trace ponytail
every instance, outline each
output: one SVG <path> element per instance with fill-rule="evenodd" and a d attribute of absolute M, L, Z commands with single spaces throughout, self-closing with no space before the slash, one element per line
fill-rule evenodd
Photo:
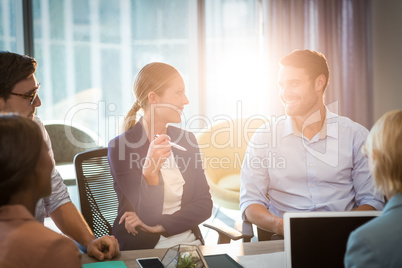
<path fill-rule="evenodd" d="M 136 118 L 137 114 L 137 113 L 141 108 L 141 106 L 137 99 L 133 105 L 133 106 L 129 111 L 127 114 L 123 124 L 123 131 L 126 131 L 132 128 L 137 122 Z"/>

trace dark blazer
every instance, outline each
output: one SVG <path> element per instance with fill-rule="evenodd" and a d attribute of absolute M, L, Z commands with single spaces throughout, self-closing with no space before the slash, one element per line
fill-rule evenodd
<path fill-rule="evenodd" d="M 113 226 L 112 232 L 118 240 L 121 250 L 140 249 L 147 249 L 154 248 L 160 238 L 160 234 L 151 234 L 140 230 L 136 237 L 127 232 L 123 223 L 119 225 L 119 220 L 126 211 L 134 211 L 144 223 L 151 226 L 162 225 L 166 231 L 165 236 L 175 235 L 191 229 L 199 240 L 203 241 L 198 225 L 210 217 L 212 210 L 212 201 L 202 165 L 202 161 L 196 138 L 192 133 L 176 127 L 168 126 L 167 133 L 171 140 L 187 149 L 185 152 L 172 147 L 172 152 L 184 180 L 183 193 L 181 205 L 181 209 L 170 215 L 162 214 L 164 194 L 163 180 L 159 172 L 159 185 L 152 186 L 148 184 L 142 174 L 142 167 L 149 148 L 149 141 L 142 125 L 142 118 L 135 126 L 109 142 L 108 151 L 108 157 L 111 173 L 114 179 L 114 186 L 119 202 L 118 214 Z"/>
<path fill-rule="evenodd" d="M 349 238 L 347 246 L 347 251 L 345 257 L 345 267 L 402 267 L 402 194 L 396 194 L 389 200 L 380 216 L 370 221 L 352 232 Z"/>

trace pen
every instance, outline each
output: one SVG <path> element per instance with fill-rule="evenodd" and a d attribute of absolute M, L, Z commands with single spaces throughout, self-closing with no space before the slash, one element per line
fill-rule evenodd
<path fill-rule="evenodd" d="M 173 142 L 169 141 L 169 143 L 171 146 L 183 151 L 187 151 L 187 149 Z M 155 139 L 157 137 L 159 137 L 159 135 L 155 135 Z"/>

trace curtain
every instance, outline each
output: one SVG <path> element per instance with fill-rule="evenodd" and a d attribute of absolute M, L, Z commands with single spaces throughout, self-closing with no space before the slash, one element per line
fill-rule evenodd
<path fill-rule="evenodd" d="M 281 58 L 296 49 L 311 49 L 323 53 L 327 58 L 330 70 L 330 76 L 329 85 L 325 94 L 325 101 L 331 110 L 341 115 L 346 116 L 368 128 L 373 125 L 373 114 L 372 110 L 373 104 L 372 67 L 371 34 L 371 1 L 362 0 L 260 0 L 262 10 L 264 59 L 270 64 L 270 71 L 267 77 L 269 85 L 276 88 L 277 72 L 279 68 L 278 63 Z M 279 101 L 277 91 L 271 89 L 270 104 L 272 114 L 283 114 L 283 110 Z"/>

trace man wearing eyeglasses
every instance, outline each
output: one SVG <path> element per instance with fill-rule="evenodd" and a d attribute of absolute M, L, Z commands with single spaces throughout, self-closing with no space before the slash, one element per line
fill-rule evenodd
<path fill-rule="evenodd" d="M 24 94 L 12 92 L 9 94 L 19 96 L 24 98 L 25 99 L 29 99 L 31 106 L 38 95 L 39 87 L 40 87 L 40 83 L 38 83 L 36 87 L 31 90 L 28 91 L 28 93 L 24 93 Z"/>
<path fill-rule="evenodd" d="M 100 260 L 110 259 L 119 255 L 119 246 L 114 236 L 106 236 L 96 239 L 80 213 L 71 201 L 66 186 L 57 170 L 55 169 L 52 149 L 49 136 L 39 118 L 35 116 L 36 108 L 41 105 L 41 101 L 38 95 L 40 84 L 36 79 L 35 74 L 37 63 L 35 59 L 10 52 L 6 52 L 0 51 L 0 113 L 16 113 L 29 118 L 37 122 L 41 129 L 48 146 L 53 163 L 52 180 L 52 195 L 41 200 L 37 204 L 35 216 L 37 220 L 43 223 L 45 215 L 51 217 L 61 231 L 83 246 L 87 248 L 88 254 Z"/>

